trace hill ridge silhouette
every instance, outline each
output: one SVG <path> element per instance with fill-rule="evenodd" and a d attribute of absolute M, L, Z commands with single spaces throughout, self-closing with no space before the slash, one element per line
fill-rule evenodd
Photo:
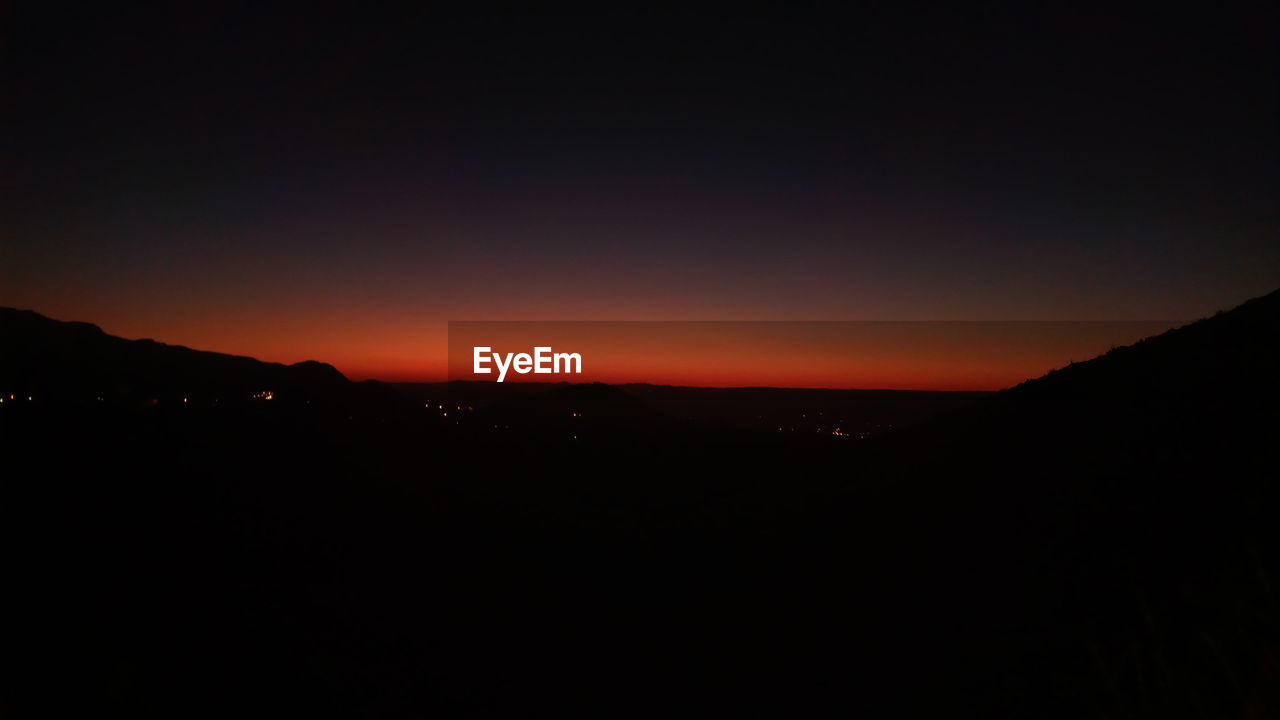
<path fill-rule="evenodd" d="M 1241 327 L 1253 326 L 1252 330 L 1280 332 L 1280 289 L 1270 293 L 1250 299 L 1230 309 L 1218 311 L 1214 314 L 1142 339 L 1128 345 L 1118 346 L 1092 358 L 1073 362 L 1061 368 L 1055 369 L 1039 377 L 1026 380 L 1006 390 L 1011 391 L 1036 385 L 1063 381 L 1088 372 L 1118 358 L 1127 358 L 1133 354 L 1154 353 L 1167 348 L 1173 343 L 1203 341 L 1206 335 L 1222 330 L 1226 325 Z"/>
<path fill-rule="evenodd" d="M 132 340 L 106 333 L 98 326 L 88 322 L 55 320 L 31 310 L 0 307 L 0 335 L 6 339 L 0 350 L 0 383 L 6 384 L 5 390 L 40 395 L 48 399 L 83 400 L 86 396 L 139 400 L 177 396 L 210 398 L 229 394 L 239 397 L 249 393 L 317 394 L 325 390 L 345 390 L 355 385 L 333 366 L 313 359 L 290 364 L 160 342 L 149 338 Z"/>

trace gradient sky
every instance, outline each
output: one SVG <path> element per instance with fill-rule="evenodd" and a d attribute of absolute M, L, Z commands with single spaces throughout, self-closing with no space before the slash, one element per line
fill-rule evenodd
<path fill-rule="evenodd" d="M 0 127 L 0 304 L 98 324 L 109 332 L 282 361 L 325 359 L 353 377 L 433 378 L 441 372 L 448 320 L 999 319 L 1164 320 L 1200 317 L 1280 287 L 1276 7 L 1264 2 L 1213 3 L 1197 10 L 1074 3 L 961 9 L 897 2 L 859 11 L 802 3 L 710 13 L 650 4 L 575 12 L 432 7 L 319 9 L 311 4 L 185 3 L 167 9 L 19 2 L 0 9 L 3 68 Z"/>

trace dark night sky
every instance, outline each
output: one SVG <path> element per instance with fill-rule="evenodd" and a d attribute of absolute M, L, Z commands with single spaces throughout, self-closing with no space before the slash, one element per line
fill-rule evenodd
<path fill-rule="evenodd" d="M 1200 317 L 1280 286 L 1276 8 L 1269 2 L 1207 3 L 1192 12 L 1153 3 L 1140 11 L 1063 2 L 1011 10 L 989 2 L 962 9 L 898 2 L 860 11 L 825 3 L 693 12 L 678 5 L 572 12 L 431 7 L 339 9 L 226 2 L 161 11 L 117 4 L 20 3 L 3 9 L 3 156 L 0 160 L 0 303 L 98 323 L 111 332 L 289 361 L 318 356 L 354 375 L 425 376 L 440 356 L 448 318 L 647 319 L 1175 319 Z"/>

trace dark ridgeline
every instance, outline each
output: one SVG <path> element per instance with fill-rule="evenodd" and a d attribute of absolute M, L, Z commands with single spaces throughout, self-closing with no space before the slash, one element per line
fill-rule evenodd
<path fill-rule="evenodd" d="M 59 322 L 26 310 L 0 308 L 0 334 L 5 340 L 0 352 L 0 392 L 39 398 L 41 402 L 68 405 L 103 403 L 136 407 L 184 404 L 197 406 L 236 405 L 270 396 L 276 403 L 342 405 L 367 401 L 370 394 L 380 394 L 382 402 L 393 402 L 391 393 L 379 393 L 374 384 L 353 384 L 332 366 L 311 360 L 287 365 L 259 361 L 253 358 L 191 349 L 148 340 L 128 340 L 106 334 L 95 325 L 81 322 Z"/>
<path fill-rule="evenodd" d="M 138 715 L 323 714 L 380 716 L 568 714 L 580 709 L 604 716 L 675 712 L 809 716 L 820 710 L 871 717 L 964 714 L 1025 717 L 1263 717 L 1276 714 L 1278 623 L 1274 458 L 1280 394 L 1280 292 L 990 397 L 778 395 L 774 410 L 790 412 L 798 398 L 834 408 L 880 403 L 896 429 L 864 440 L 817 432 L 784 432 L 717 414 L 738 400 L 731 391 L 592 386 L 485 388 L 402 388 L 347 381 L 327 365 L 284 366 L 105 336 L 91 326 L 59 323 L 16 311 L 0 311 L 0 389 L 16 397 L 0 406 L 10 563 L 3 708 L 19 718 L 90 707 Z"/>

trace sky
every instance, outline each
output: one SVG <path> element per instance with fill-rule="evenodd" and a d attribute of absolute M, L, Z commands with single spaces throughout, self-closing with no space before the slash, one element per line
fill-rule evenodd
<path fill-rule="evenodd" d="M 679 5 L 602 3 L 594 10 L 419 3 L 381 6 L 232 2 L 146 7 L 17 2 L 0 8 L 0 304 L 97 324 L 108 332 L 279 361 L 324 360 L 355 378 L 438 379 L 443 371 L 449 320 L 1187 320 L 1230 307 L 1280 286 L 1276 7 L 1266 2 L 1223 2 L 1192 8 L 1074 3 L 743 4 L 713 12 Z"/>

